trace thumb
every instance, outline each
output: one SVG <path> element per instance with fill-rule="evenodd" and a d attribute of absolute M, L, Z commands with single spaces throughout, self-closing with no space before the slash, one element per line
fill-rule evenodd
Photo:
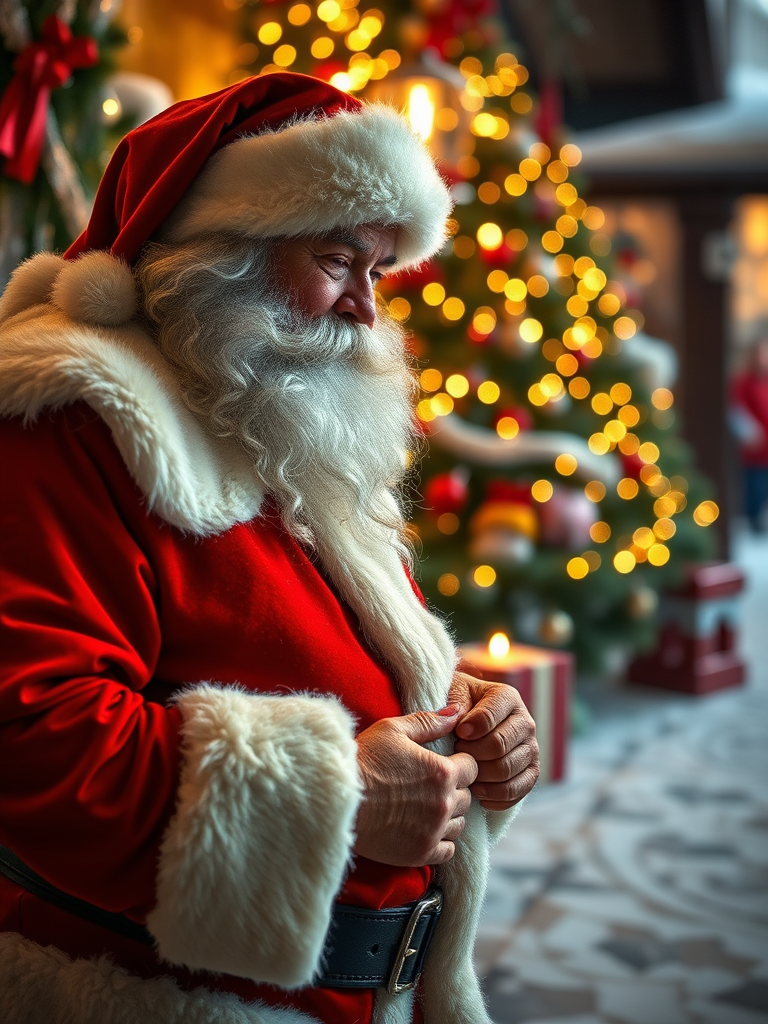
<path fill-rule="evenodd" d="M 423 744 L 450 734 L 456 726 L 463 709 L 457 701 L 436 712 L 418 711 L 402 717 L 397 720 L 400 731 L 408 738 L 418 744 Z"/>

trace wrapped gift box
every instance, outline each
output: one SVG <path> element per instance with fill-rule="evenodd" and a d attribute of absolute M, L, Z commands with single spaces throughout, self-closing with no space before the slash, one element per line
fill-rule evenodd
<path fill-rule="evenodd" d="M 659 608 L 659 636 L 656 649 L 635 659 L 629 667 L 628 677 L 631 682 L 698 695 L 743 683 L 745 676 L 745 667 L 737 648 L 740 603 L 739 599 L 744 587 L 744 575 L 735 564 L 714 564 L 695 565 L 688 569 L 686 583 L 679 589 L 663 596 Z"/>
<path fill-rule="evenodd" d="M 466 668 L 486 680 L 506 683 L 516 687 L 536 722 L 541 759 L 540 783 L 560 780 L 565 777 L 574 664 L 572 655 L 565 652 L 512 643 L 507 654 L 500 656 L 491 655 L 486 645 L 463 645 L 461 652 Z"/>

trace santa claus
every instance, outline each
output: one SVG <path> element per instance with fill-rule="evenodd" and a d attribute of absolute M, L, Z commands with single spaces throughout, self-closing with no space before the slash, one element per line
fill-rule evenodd
<path fill-rule="evenodd" d="M 106 171 L 87 230 L 63 257 L 42 253 L 18 268 L 0 304 L 0 441 L 4 477 L 0 506 L 0 985 L 4 1024 L 297 1024 L 304 1022 L 479 1024 L 488 1020 L 470 958 L 485 885 L 489 848 L 537 777 L 534 723 L 514 690 L 457 672 L 453 643 L 411 582 L 400 490 L 413 449 L 413 382 L 400 329 L 375 302 L 375 283 L 392 268 L 414 267 L 440 249 L 451 201 L 431 159 L 401 117 L 300 75 L 275 74 L 172 107 L 123 139 Z"/>

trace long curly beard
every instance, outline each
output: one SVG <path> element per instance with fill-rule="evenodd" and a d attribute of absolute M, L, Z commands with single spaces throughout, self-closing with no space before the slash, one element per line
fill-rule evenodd
<path fill-rule="evenodd" d="M 287 530 L 312 547 L 337 536 L 339 526 L 364 541 L 374 523 L 407 560 L 410 556 L 400 501 L 409 461 L 420 440 L 414 428 L 413 403 L 416 385 L 406 352 L 403 329 L 381 309 L 372 329 L 331 314 L 309 320 L 291 312 L 272 279 L 270 244 L 220 236 L 174 248 L 151 246 L 137 268 L 147 315 L 162 353 L 178 369 L 187 406 L 204 419 L 214 435 L 234 438 L 251 457 L 256 474 L 276 502 Z"/>

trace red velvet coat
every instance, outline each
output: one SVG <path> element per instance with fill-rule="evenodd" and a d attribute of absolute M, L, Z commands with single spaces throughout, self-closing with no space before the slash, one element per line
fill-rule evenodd
<path fill-rule="evenodd" d="M 5 1024 L 60 1018 L 70 1024 L 183 1020 L 277 1024 L 370 1022 L 375 998 L 377 1024 L 396 1024 L 411 1016 L 409 995 L 308 988 L 319 963 L 334 899 L 374 908 L 418 898 L 430 880 L 427 869 L 392 869 L 359 858 L 349 871 L 360 793 L 354 734 L 379 718 L 444 705 L 454 666 L 454 649 L 441 624 L 419 603 L 391 544 L 372 538 L 353 555 L 356 584 L 320 565 L 283 531 L 240 449 L 212 438 L 182 404 L 176 375 L 138 325 L 114 313 L 131 286 L 130 271 L 102 252 L 70 264 L 45 253 L 20 270 L 0 302 L 0 525 L 0 840 L 54 885 L 88 901 L 145 923 L 158 944 L 156 953 L 58 910 L 0 878 L 0 980 Z M 454 859 L 438 871 L 446 903 L 422 980 L 426 1024 L 489 1024 L 470 959 L 486 878 L 489 844 L 510 819 L 472 806 Z M 93 323 L 93 302 L 80 312 L 76 298 L 87 280 L 99 286 L 111 327 Z M 386 652 L 392 675 L 364 637 Z"/>

